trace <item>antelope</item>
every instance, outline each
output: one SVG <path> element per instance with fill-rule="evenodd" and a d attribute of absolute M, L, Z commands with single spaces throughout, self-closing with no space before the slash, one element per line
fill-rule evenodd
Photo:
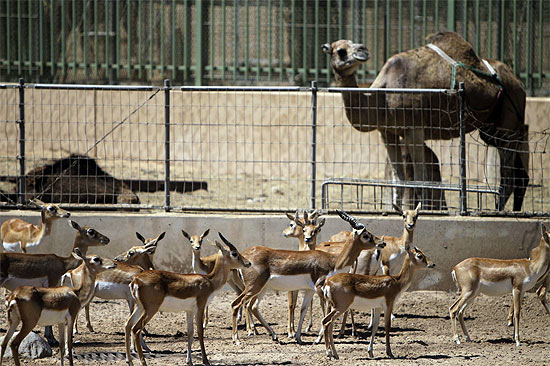
<path fill-rule="evenodd" d="M 83 262 L 86 268 L 81 282 L 73 289 L 65 286 L 57 287 L 20 286 L 7 297 L 8 330 L 0 346 L 0 366 L 2 365 L 3 357 L 8 343 L 20 323 L 22 323 L 21 331 L 15 336 L 10 346 L 14 360 L 16 366 L 20 365 L 18 350 L 20 344 L 36 325 L 47 326 L 58 325 L 59 335 L 61 365 L 63 366 L 66 349 L 69 359 L 69 364 L 73 366 L 72 341 L 72 329 L 80 307 L 93 296 L 93 292 L 96 273 L 116 267 L 113 261 L 102 259 L 98 256 L 84 257 L 77 247 L 72 254 L 73 259 Z"/>
<path fill-rule="evenodd" d="M 458 289 L 459 297 L 449 308 L 453 335 L 453 340 L 460 345 L 458 333 L 456 327 L 456 321 L 458 317 L 466 342 L 471 340 L 464 321 L 464 311 L 480 292 L 490 296 L 500 296 L 511 292 L 513 296 L 513 310 L 514 338 L 516 346 L 520 346 L 519 327 L 520 311 L 523 294 L 532 288 L 549 273 L 550 257 L 550 230 L 541 222 L 541 237 L 539 245 L 531 250 L 529 258 L 513 259 L 504 260 L 500 259 L 478 258 L 468 258 L 456 265 L 451 272 L 452 277 Z"/>
<path fill-rule="evenodd" d="M 242 253 L 252 264 L 252 268 L 241 270 L 244 279 L 245 289 L 232 303 L 233 315 L 232 321 L 233 335 L 233 343 L 239 344 L 236 320 L 238 309 L 245 304 L 252 313 L 270 333 L 273 340 L 277 342 L 277 336 L 274 331 L 267 323 L 259 312 L 259 304 L 268 289 L 287 291 L 307 290 L 301 308 L 300 318 L 295 338 L 300 345 L 302 324 L 308 307 L 316 290 L 315 283 L 326 276 L 338 272 L 347 271 L 363 249 L 369 249 L 376 246 L 381 247 L 385 246 L 384 240 L 377 237 L 370 233 L 363 224 L 358 223 L 357 220 L 343 211 L 337 211 L 340 217 L 349 223 L 353 228 L 353 236 L 349 238 L 341 252 L 337 255 L 316 250 L 304 251 L 279 250 L 261 246 L 250 247 Z"/>
<path fill-rule="evenodd" d="M 200 252 L 204 238 L 209 234 L 209 228 L 201 235 L 190 235 L 182 229 L 182 233 L 190 242 L 192 250 L 192 264 L 193 272 L 197 274 L 201 274 L 205 275 L 209 273 L 213 270 L 218 254 L 214 254 L 206 257 L 200 257 Z M 242 282 L 235 271 L 231 271 L 231 274 L 227 282 L 232 289 L 239 295 L 242 291 L 243 287 Z M 208 322 L 208 307 L 206 307 L 204 318 L 203 328 L 205 328 Z"/>
<path fill-rule="evenodd" d="M 324 217 L 317 225 L 315 220 L 319 215 L 317 209 L 310 214 L 305 210 L 303 219 L 300 219 L 297 210 L 294 216 L 286 212 L 286 216 L 291 220 L 288 227 L 283 230 L 283 236 L 287 238 L 293 237 L 299 240 L 299 251 L 316 250 L 316 238 L 325 222 Z M 288 291 L 288 321 L 287 330 L 288 338 L 294 338 L 296 333 L 294 327 L 294 316 L 296 304 L 297 303 L 298 291 Z M 313 302 L 310 305 L 310 319 L 309 324 L 306 329 L 306 333 L 312 328 L 313 318 Z"/>
<path fill-rule="evenodd" d="M 334 346 L 333 331 L 334 320 L 349 309 L 354 309 L 362 311 L 374 310 L 373 325 L 368 350 L 369 358 L 373 358 L 373 343 L 378 327 L 381 310 L 385 310 L 385 335 L 386 353 L 388 357 L 394 358 L 390 345 L 391 314 L 394 306 L 403 292 L 407 290 L 412 282 L 415 271 L 420 268 L 432 268 L 436 266 L 417 248 L 407 248 L 405 258 L 400 272 L 395 276 L 388 275 L 376 276 L 347 273 L 341 273 L 327 278 L 321 288 L 325 298 L 331 309 L 322 322 L 324 329 L 326 352 L 327 357 L 338 359 L 338 355 Z"/>
<path fill-rule="evenodd" d="M 54 204 L 47 204 L 37 199 L 33 199 L 29 202 L 41 209 L 41 222 L 39 226 L 28 223 L 18 218 L 13 218 L 6 221 L 0 226 L 0 231 L 3 248 L 8 252 L 18 252 L 19 250 L 23 253 L 27 253 L 27 248 L 38 247 L 41 243 L 43 238 L 51 234 L 51 231 L 54 221 L 61 218 L 68 218 L 71 214 Z"/>
<path fill-rule="evenodd" d="M 397 274 L 402 263 L 407 254 L 407 248 L 412 246 L 414 230 L 421 206 L 419 202 L 417 206 L 414 210 L 407 210 L 403 211 L 399 206 L 392 204 L 395 211 L 402 215 L 403 221 L 403 232 L 401 237 L 385 236 L 386 247 L 381 250 L 374 249 L 363 251 L 357 260 L 357 264 L 354 269 L 354 273 L 368 275 L 376 275 L 380 269 L 383 275 Z M 347 313 L 343 315 L 342 326 L 337 337 L 342 337 L 345 331 L 346 317 Z M 351 309 L 350 313 L 352 320 L 352 336 L 356 335 L 356 326 L 353 320 L 353 313 Z M 367 329 L 371 329 L 374 310 L 371 310 L 371 319 Z M 335 237 L 343 234 L 339 232 Z"/>
<path fill-rule="evenodd" d="M 18 287 L 24 285 L 43 287 L 52 287 L 57 286 L 60 282 L 62 275 L 69 270 L 77 268 L 81 264 L 81 260 L 73 256 L 65 257 L 61 257 L 54 254 L 34 254 L 12 253 L 0 253 L 0 286 L 12 291 Z M 77 231 L 73 247 L 73 252 L 78 248 L 83 255 L 89 246 L 106 245 L 110 242 L 108 238 L 92 228 L 87 226 L 82 227 L 74 221 L 69 220 L 69 224 Z M 46 327 L 45 336 L 50 344 L 57 344 L 50 327 Z"/>
<path fill-rule="evenodd" d="M 124 253 L 114 258 L 119 265 L 116 268 L 98 273 L 95 284 L 93 296 L 108 300 L 121 299 L 126 300 L 131 314 L 134 307 L 134 302 L 128 286 L 133 276 L 147 269 L 154 269 L 152 261 L 152 256 L 155 252 L 158 242 L 164 238 L 165 234 L 164 232 L 155 238 L 145 239 L 140 233 L 136 232 L 136 237 L 144 244 L 140 246 L 133 246 Z M 83 262 L 79 267 L 64 274 L 62 280 L 62 284 L 72 287 L 80 283 L 85 267 Z M 91 322 L 89 312 L 89 307 L 92 297 L 87 302 L 82 304 L 85 310 L 86 326 L 90 332 L 94 332 Z M 77 326 L 79 321 L 75 321 L 75 333 L 78 333 Z"/>
<path fill-rule="evenodd" d="M 239 269 L 251 266 L 250 262 L 242 256 L 234 245 L 226 241 L 224 245 L 215 240 L 215 245 L 219 250 L 217 259 L 212 271 L 208 275 L 196 274 L 181 274 L 165 271 L 147 270 L 135 276 L 129 285 L 137 305 L 126 324 L 125 331 L 126 361 L 131 366 L 132 362 L 130 350 L 130 336 L 132 336 L 142 365 L 146 365 L 140 342 L 137 342 L 137 338 L 145 326 L 158 311 L 167 312 L 180 312 L 185 311 L 187 315 L 187 364 L 192 365 L 191 350 L 193 339 L 193 319 L 196 318 L 196 325 L 201 351 L 203 365 L 210 365 L 205 351 L 203 329 L 203 317 L 205 308 L 215 295 L 226 282 L 232 269 Z"/>

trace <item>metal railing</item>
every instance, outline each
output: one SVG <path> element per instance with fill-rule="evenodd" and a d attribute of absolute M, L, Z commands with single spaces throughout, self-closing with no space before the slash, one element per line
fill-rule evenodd
<path fill-rule="evenodd" d="M 394 0 L 311 0 L 305 1 L 283 0 L 206 0 L 202 1 L 184 0 L 56 0 L 34 1 L 0 0 L 0 80 L 16 82 L 20 77 L 36 82 L 107 83 L 111 84 L 132 82 L 162 85 L 162 81 L 168 78 L 180 85 L 269 84 L 309 86 L 312 80 L 317 80 L 320 86 L 330 85 L 332 78 L 328 58 L 319 51 L 321 44 L 347 38 L 365 44 L 374 56 L 358 74 L 362 83 L 370 82 L 391 55 L 423 45 L 428 34 L 444 29 L 457 32 L 470 42 L 480 57 L 496 58 L 510 65 L 523 82 L 529 95 L 549 95 L 550 58 L 544 57 L 550 50 L 550 2 L 543 0 L 510 1 L 506 0 Z"/>
<path fill-rule="evenodd" d="M 172 86 L 167 80 L 164 87 L 37 84 L 1 85 L 0 122 L 0 200 L 7 206 L 20 207 L 34 196 L 69 207 L 228 211 L 251 212 L 285 211 L 300 208 L 341 208 L 351 211 L 389 211 L 396 195 L 411 189 L 413 195 L 423 191 L 433 195 L 433 213 L 469 214 L 548 215 L 550 156 L 547 151 L 550 138 L 548 131 L 529 131 L 529 183 L 522 212 L 512 212 L 510 202 L 500 214 L 495 207 L 499 191 L 498 159 L 495 151 L 482 142 L 477 132 L 465 133 L 464 107 L 458 91 L 449 90 L 387 89 L 352 89 L 357 92 L 393 94 L 404 99 L 417 95 L 428 98 L 430 104 L 420 101 L 410 109 L 418 112 L 417 127 L 429 122 L 458 137 L 441 141 L 434 137 L 425 144 L 438 159 L 427 165 L 441 176 L 428 182 L 398 181 L 388 173 L 387 152 L 378 132 L 358 132 L 348 121 L 339 94 L 351 90 L 345 88 L 289 87 L 205 87 Z M 382 115 L 395 112 L 376 105 L 361 108 L 376 110 L 381 108 Z M 384 121 L 375 121 L 377 128 L 384 128 Z"/>

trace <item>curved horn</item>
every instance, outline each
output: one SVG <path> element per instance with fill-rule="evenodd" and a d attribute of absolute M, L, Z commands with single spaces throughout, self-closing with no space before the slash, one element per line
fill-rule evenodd
<path fill-rule="evenodd" d="M 348 222 L 354 229 L 359 230 L 365 228 L 365 225 L 364 225 L 360 223 L 353 217 L 342 210 L 336 210 L 337 214 L 344 220 Z"/>
<path fill-rule="evenodd" d="M 230 250 L 234 250 L 236 249 L 234 245 L 227 240 L 219 231 L 218 234 L 222 241 L 228 246 Z"/>
<path fill-rule="evenodd" d="M 306 225 L 310 225 L 311 223 L 308 216 L 309 216 L 306 209 L 305 211 L 304 209 L 303 216 L 304 224 Z"/>
<path fill-rule="evenodd" d="M 315 222 L 316 219 L 320 216 L 320 212 L 316 209 L 310 214 L 309 215 L 309 220 L 313 222 Z"/>

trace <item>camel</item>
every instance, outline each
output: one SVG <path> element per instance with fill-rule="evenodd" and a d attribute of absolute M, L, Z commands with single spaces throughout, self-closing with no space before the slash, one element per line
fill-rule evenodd
<path fill-rule="evenodd" d="M 436 45 L 453 60 L 485 72 L 485 75 L 462 66 L 456 67 L 456 83 L 465 82 L 465 112 L 466 133 L 478 128 L 482 141 L 497 148 L 500 158 L 500 184 L 496 210 L 503 210 L 510 196 L 514 193 L 513 210 L 520 211 L 529 179 L 528 172 L 529 153 L 527 139 L 528 126 L 524 122 L 524 115 L 526 96 L 522 83 L 508 66 L 498 60 L 487 60 L 499 77 L 490 76 L 490 70 L 475 53 L 470 43 L 454 32 L 438 32 L 427 37 L 427 42 Z M 362 132 L 378 130 L 386 147 L 391 167 L 392 179 L 400 181 L 436 181 L 440 180 L 439 163 L 434 153 L 425 143 L 426 139 L 443 140 L 459 137 L 458 106 L 450 96 L 419 94 L 365 93 L 342 91 L 342 95 L 347 118 L 354 128 Z M 429 46 L 423 46 L 394 55 L 389 58 L 372 84 L 371 88 L 415 88 L 450 89 L 452 65 Z M 345 40 L 322 45 L 322 51 L 330 55 L 330 62 L 338 87 L 358 87 L 355 72 L 371 56 L 364 45 Z M 445 201 L 441 190 L 423 188 L 415 191 L 416 199 L 421 202 L 423 209 L 445 210 Z M 403 191 L 397 190 L 392 201 L 400 207 L 403 200 Z M 432 107 L 431 111 L 419 109 L 420 105 Z M 414 199 L 407 203 L 411 207 L 417 203 Z M 422 120 L 423 127 L 418 126 Z"/>

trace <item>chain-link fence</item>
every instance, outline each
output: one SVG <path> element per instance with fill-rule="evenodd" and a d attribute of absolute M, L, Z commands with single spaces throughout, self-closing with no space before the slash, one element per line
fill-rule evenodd
<path fill-rule="evenodd" d="M 9 206 L 23 204 L 33 196 L 69 207 L 192 210 L 256 211 L 284 211 L 305 208 L 343 209 L 362 212 L 391 210 L 392 203 L 408 206 L 421 202 L 425 210 L 444 213 L 496 214 L 500 196 L 515 193 L 502 208 L 502 214 L 543 215 L 549 213 L 550 175 L 549 132 L 533 125 L 527 136 L 513 137 L 483 128 L 474 128 L 477 122 L 456 91 L 444 90 L 354 89 L 278 87 L 118 87 L 71 85 L 21 84 L 4 86 L 0 91 L 3 96 L 0 165 L 1 202 Z M 364 125 L 350 125 L 340 93 L 366 93 L 371 97 L 359 109 L 371 121 Z M 513 202 L 524 182 L 515 164 L 523 153 L 528 157 L 528 181 L 521 211 L 513 212 Z M 390 108 L 376 103 L 378 96 L 400 101 L 408 107 Z M 486 145 L 484 133 L 506 142 L 497 148 Z M 407 136 L 413 136 L 424 128 L 425 141 L 411 143 Z M 465 138 L 460 138 L 460 120 L 464 125 Z M 513 164 L 507 171 L 503 159 Z"/>
<path fill-rule="evenodd" d="M 549 95 L 550 58 L 544 56 L 550 52 L 550 2 L 543 0 L 518 1 L 418 0 L 385 1 L 381 0 L 310 0 L 302 1 L 280 0 L 203 0 L 56 0 L 34 1 L 0 0 L 0 78 L 5 81 L 16 81 L 21 77 L 33 82 L 116 83 L 139 83 L 160 85 L 166 77 L 181 85 L 295 85 L 308 86 L 313 79 L 325 86 L 331 83 L 332 77 L 327 57 L 320 52 L 320 45 L 340 39 L 348 39 L 365 44 L 374 56 L 358 74 L 362 83 L 370 82 L 391 55 L 423 45 L 428 34 L 442 30 L 455 30 L 471 43 L 479 57 L 496 58 L 509 64 L 524 83 L 530 95 Z"/>

